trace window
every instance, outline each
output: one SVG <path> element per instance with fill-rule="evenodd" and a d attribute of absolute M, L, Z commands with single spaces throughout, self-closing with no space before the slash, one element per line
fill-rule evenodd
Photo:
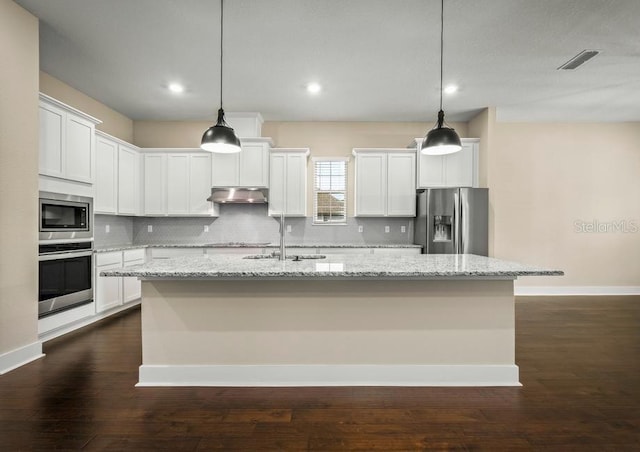
<path fill-rule="evenodd" d="M 346 224 L 347 159 L 314 159 L 314 213 L 313 224 Z"/>

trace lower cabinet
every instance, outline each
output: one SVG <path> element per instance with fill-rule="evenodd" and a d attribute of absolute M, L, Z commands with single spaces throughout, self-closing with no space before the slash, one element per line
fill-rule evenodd
<path fill-rule="evenodd" d="M 141 295 L 141 286 L 140 281 L 136 278 L 99 277 L 100 272 L 129 265 L 141 264 L 145 262 L 145 249 L 132 249 L 134 250 L 116 251 L 96 254 L 95 265 L 95 275 L 96 283 L 95 298 L 96 312 L 100 313 L 132 301 L 139 299 Z"/>

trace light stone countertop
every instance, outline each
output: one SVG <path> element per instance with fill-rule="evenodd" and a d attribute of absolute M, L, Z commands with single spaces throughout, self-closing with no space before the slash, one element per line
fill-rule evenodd
<path fill-rule="evenodd" d="M 144 280 L 207 279 L 220 280 L 255 279 L 294 279 L 298 280 L 339 279 L 515 279 L 520 276 L 561 276 L 563 272 L 476 255 L 413 255 L 409 256 L 365 255 L 329 255 L 324 259 L 311 259 L 299 261 L 270 259 L 245 259 L 237 255 L 205 255 L 201 256 L 186 256 L 154 261 L 145 264 L 100 272 L 100 276 L 119 276 L 138 277 Z"/>
<path fill-rule="evenodd" d="M 131 244 L 99 246 L 95 247 L 94 252 L 99 253 L 112 252 L 133 249 L 156 248 L 279 248 L 279 244 L 269 243 L 247 243 L 234 242 L 230 243 L 182 244 L 155 244 L 135 245 Z M 411 244 L 332 244 L 321 243 L 317 244 L 286 244 L 286 249 L 315 248 L 415 248 L 421 248 L 421 245 Z"/>

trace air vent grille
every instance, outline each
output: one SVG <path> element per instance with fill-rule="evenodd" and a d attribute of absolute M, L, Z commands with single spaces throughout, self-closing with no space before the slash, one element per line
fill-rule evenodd
<path fill-rule="evenodd" d="M 574 70 L 588 61 L 600 53 L 598 50 L 584 50 L 578 54 L 574 57 L 559 67 L 558 66 L 558 70 Z"/>

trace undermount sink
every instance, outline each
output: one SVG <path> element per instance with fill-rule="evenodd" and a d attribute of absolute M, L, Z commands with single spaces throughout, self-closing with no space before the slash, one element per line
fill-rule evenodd
<path fill-rule="evenodd" d="M 326 255 L 314 254 L 308 254 L 306 255 L 287 255 L 285 259 L 296 261 L 307 259 L 322 259 L 326 258 Z M 276 254 L 275 255 L 269 254 L 254 254 L 252 255 L 248 255 L 243 257 L 243 259 L 278 259 L 280 255 Z"/>

